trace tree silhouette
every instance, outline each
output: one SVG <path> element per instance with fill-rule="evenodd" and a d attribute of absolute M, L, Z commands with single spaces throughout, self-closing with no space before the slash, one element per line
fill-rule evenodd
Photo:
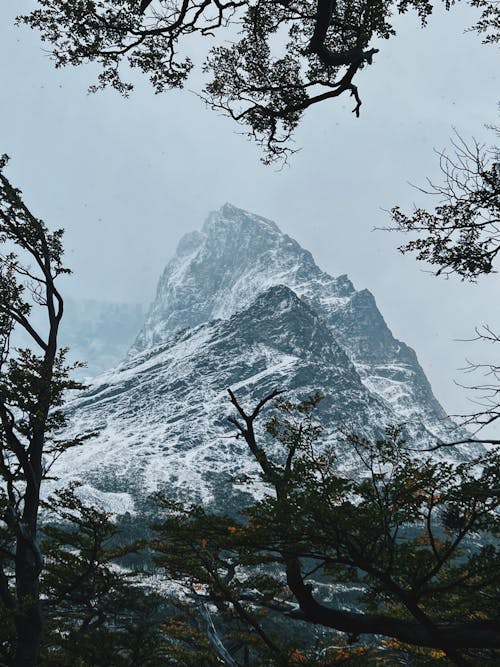
<path fill-rule="evenodd" d="M 71 367 L 64 365 L 65 350 L 58 347 L 58 333 L 63 314 L 63 300 L 57 285 L 58 278 L 70 271 L 63 265 L 62 230 L 50 232 L 42 221 L 34 216 L 24 203 L 20 191 L 12 186 L 3 172 L 8 159 L 4 155 L 0 160 L 0 343 L 0 604 L 15 626 L 16 640 L 14 663 L 17 667 L 36 666 L 42 631 L 39 591 L 39 584 L 42 560 L 38 537 L 38 527 L 41 485 L 55 459 L 69 447 L 81 443 L 85 438 L 58 439 L 57 434 L 67 421 L 60 409 L 64 391 L 82 386 L 68 378 Z M 31 338 L 32 348 L 15 349 L 14 334 L 19 327 Z M 45 312 L 45 324 L 37 329 L 30 316 L 34 308 Z"/>
<path fill-rule="evenodd" d="M 149 78 L 156 92 L 182 87 L 199 56 L 193 46 L 193 36 L 205 38 L 208 52 L 201 65 L 208 79 L 200 95 L 212 109 L 223 112 L 245 128 L 245 132 L 263 146 L 265 162 L 283 159 L 291 150 L 290 140 L 305 110 L 314 105 L 347 94 L 354 98 L 353 113 L 360 115 L 361 100 L 355 80 L 358 71 L 371 64 L 378 49 L 371 46 L 374 39 L 388 39 L 396 34 L 392 16 L 414 10 L 424 25 L 436 4 L 429 0 L 180 0 L 172 2 L 165 0 L 80 0 L 74 3 L 63 0 L 38 0 L 39 7 L 18 20 L 41 31 L 42 39 L 50 43 L 56 67 L 94 62 L 102 69 L 91 91 L 110 86 L 127 96 L 134 86 L 123 77 L 123 63 L 139 70 Z M 476 29 L 484 35 L 484 41 L 495 41 L 500 33 L 500 9 L 495 1 L 471 0 L 470 4 L 482 10 Z M 448 10 L 453 2 L 445 0 L 445 5 Z"/>

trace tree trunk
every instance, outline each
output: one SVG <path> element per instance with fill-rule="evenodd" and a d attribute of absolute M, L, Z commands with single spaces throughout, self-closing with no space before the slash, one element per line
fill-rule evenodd
<path fill-rule="evenodd" d="M 16 624 L 17 636 L 16 640 L 15 667 L 36 667 L 41 640 L 42 630 L 42 619 L 38 601 L 29 604 L 28 608 Z"/>
<path fill-rule="evenodd" d="M 16 621 L 16 640 L 15 667 L 36 667 L 42 634 L 42 619 L 39 598 L 39 566 L 29 544 L 23 542 L 18 548 L 16 555 L 16 584 L 19 609 Z"/>
<path fill-rule="evenodd" d="M 39 586 L 39 580 L 42 567 L 42 558 L 37 542 L 37 524 L 39 501 L 39 485 L 34 487 L 28 483 L 25 496 L 24 521 L 19 522 L 16 548 L 15 565 L 16 590 L 18 607 L 18 615 L 16 619 L 16 640 L 15 667 L 36 667 L 42 634 L 42 617 L 40 605 Z M 41 476 L 40 472 L 35 465 L 35 472 L 38 480 Z"/>

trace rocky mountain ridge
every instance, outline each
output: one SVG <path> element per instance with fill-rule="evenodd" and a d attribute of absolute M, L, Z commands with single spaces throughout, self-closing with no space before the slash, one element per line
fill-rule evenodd
<path fill-rule="evenodd" d="M 344 448 L 343 464 L 349 465 L 349 454 L 342 431 L 355 431 L 378 438 L 389 424 L 404 424 L 406 436 L 418 447 L 434 443 L 437 438 L 449 438 L 453 426 L 438 403 L 412 349 L 393 337 L 368 290 L 356 291 L 347 276 L 332 277 L 318 268 L 310 254 L 272 222 L 228 204 L 209 216 L 201 231 L 186 235 L 162 275 L 154 301 L 145 322 L 126 359 L 114 369 L 97 377 L 88 391 L 75 397 L 68 405 L 73 431 L 99 431 L 99 436 L 82 447 L 74 449 L 60 459 L 57 472 L 66 480 L 76 474 L 118 507 L 126 494 L 136 502 L 158 488 L 180 497 L 220 503 L 249 490 L 233 480 L 256 467 L 225 418 L 231 412 L 226 391 L 229 386 L 248 406 L 276 387 L 287 390 L 290 397 L 305 397 L 319 390 L 324 396 L 318 414 L 325 428 L 325 439 Z"/>
<path fill-rule="evenodd" d="M 201 231 L 188 234 L 180 241 L 175 257 L 167 265 L 158 285 L 157 294 L 143 327 L 132 347 L 133 354 L 168 340 L 176 331 L 216 319 L 226 319 L 239 310 L 248 307 L 255 295 L 275 284 L 285 284 L 317 312 L 333 330 L 337 342 L 344 348 L 368 387 L 387 401 L 400 413 L 411 414 L 424 403 L 427 411 L 439 420 L 446 416 L 436 399 L 412 349 L 393 337 L 376 305 L 373 295 L 367 290 L 356 291 L 347 276 L 333 277 L 322 271 L 315 263 L 311 254 L 286 234 L 282 233 L 274 222 L 226 204 L 219 211 L 210 214 Z"/>

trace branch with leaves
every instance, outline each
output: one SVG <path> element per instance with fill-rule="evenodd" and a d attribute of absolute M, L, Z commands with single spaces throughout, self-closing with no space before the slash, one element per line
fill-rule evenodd
<path fill-rule="evenodd" d="M 457 132 L 452 142 L 453 154 L 438 152 L 443 181 L 439 184 L 429 181 L 427 188 L 418 188 L 421 192 L 437 200 L 437 204 L 433 210 L 417 208 L 410 214 L 404 213 L 398 205 L 391 210 L 393 225 L 389 230 L 403 232 L 414 238 L 399 247 L 402 253 L 416 253 L 417 260 L 426 262 L 436 268 L 436 275 L 457 275 L 463 280 L 475 282 L 482 276 L 494 273 L 498 255 L 500 251 L 500 160 L 498 147 L 488 147 L 475 141 L 467 143 Z M 464 386 L 465 389 L 473 390 L 475 397 L 473 402 L 480 407 L 470 414 L 455 415 L 463 425 L 474 429 L 474 435 L 466 442 L 484 444 L 498 444 L 495 438 L 477 438 L 477 432 L 495 423 L 500 416 L 499 393 L 500 368 L 498 364 L 468 362 L 464 370 L 470 373 L 480 373 L 489 379 Z M 471 340 L 498 344 L 500 337 L 487 325 L 476 329 L 476 336 Z M 463 443 L 452 443 L 436 445 L 436 448 Z M 499 128 L 493 128 L 498 138 L 500 134 Z"/>
<path fill-rule="evenodd" d="M 416 459 L 401 440 L 398 428 L 388 432 L 386 439 L 375 443 L 353 436 L 342 446 L 351 448 L 360 465 L 355 475 L 339 472 L 339 452 L 319 443 L 321 428 L 312 415 L 319 396 L 297 405 L 277 398 L 275 391 L 247 412 L 232 392 L 230 397 L 237 414 L 229 419 L 246 442 L 271 493 L 236 516 L 214 516 L 199 508 L 177 509 L 159 529 L 170 545 L 159 539 L 156 545 L 160 563 L 175 577 L 186 577 L 203 587 L 208 600 L 222 600 L 237 614 L 235 603 L 250 605 L 253 615 L 260 609 L 283 618 L 288 638 L 296 635 L 290 624 L 311 624 L 345 634 L 354 648 L 364 635 L 383 637 L 399 650 L 419 651 L 431 657 L 436 651 L 455 665 L 472 665 L 500 650 L 500 626 L 495 612 L 500 561 L 492 537 L 498 535 L 498 494 L 488 492 L 498 486 L 499 452 L 490 452 L 460 465 L 437 462 L 430 457 Z M 356 591 L 355 609 L 331 601 L 339 586 Z M 265 428 L 279 448 L 264 440 L 259 421 L 272 404 L 275 410 Z M 288 661 L 295 648 L 282 640 L 281 650 Z M 481 546 L 471 547 L 479 533 Z M 224 572 L 230 576 L 221 583 Z"/>
<path fill-rule="evenodd" d="M 291 138 L 304 112 L 313 105 L 348 94 L 355 99 L 354 113 L 359 116 L 361 100 L 355 80 L 358 71 L 371 63 L 378 50 L 369 45 L 376 38 L 387 39 L 395 35 L 392 16 L 413 9 L 424 25 L 433 9 L 432 0 L 235 0 L 180 0 L 173 2 L 161 0 L 91 0 L 38 0 L 37 8 L 17 20 L 41 31 L 42 40 L 49 43 L 56 67 L 94 62 L 102 69 L 92 91 L 110 86 L 127 96 L 134 86 L 124 78 L 124 64 L 139 70 L 148 77 L 157 93 L 184 86 L 195 64 L 190 56 L 193 40 L 196 36 L 205 40 L 208 52 L 201 66 L 208 79 L 201 93 L 208 106 L 227 115 L 243 127 L 246 134 L 258 142 L 264 149 L 264 162 L 283 160 L 292 151 Z M 498 34 L 498 3 L 485 0 L 472 0 L 471 4 L 482 9 L 477 28 L 491 42 Z"/>
<path fill-rule="evenodd" d="M 469 145 L 457 134 L 452 143 L 454 154 L 450 156 L 445 152 L 438 152 L 443 183 L 439 184 L 429 181 L 427 188 L 417 188 L 422 192 L 437 200 L 437 206 L 431 211 L 417 207 L 410 216 L 395 206 L 391 212 L 394 226 L 389 229 L 416 236 L 398 249 L 403 253 L 415 252 L 417 260 L 427 262 L 437 267 L 436 275 L 456 274 L 465 280 L 475 281 L 479 276 L 491 273 L 500 249 L 500 160 L 497 148 L 489 148 L 475 141 Z"/>

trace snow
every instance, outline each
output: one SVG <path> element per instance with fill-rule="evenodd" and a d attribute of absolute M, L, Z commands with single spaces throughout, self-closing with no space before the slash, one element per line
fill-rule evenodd
<path fill-rule="evenodd" d="M 76 470 L 88 496 L 116 511 L 134 512 L 134 503 L 160 488 L 185 499 L 219 503 L 243 486 L 231 482 L 232 476 L 257 473 L 257 466 L 226 420 L 232 409 L 226 395 L 228 386 L 249 406 L 274 388 L 289 389 L 289 397 L 304 397 L 320 390 L 325 396 L 321 415 L 326 439 L 343 448 L 338 428 L 353 429 L 370 437 L 379 437 L 386 425 L 406 423 L 408 434 L 417 445 L 426 446 L 448 436 L 453 424 L 445 418 L 411 349 L 394 339 L 369 292 L 356 292 L 346 275 L 335 278 L 319 270 L 310 253 L 280 231 L 273 222 L 227 205 L 211 215 L 201 231 L 182 239 L 176 257 L 166 266 L 147 320 L 127 358 L 114 369 L 96 378 L 86 393 L 72 397 L 67 406 L 73 434 L 99 430 L 97 438 L 68 452 L 58 461 L 56 473 L 63 480 L 74 479 Z M 346 450 L 341 458 L 345 466 L 353 466 L 353 455 Z"/>
<path fill-rule="evenodd" d="M 90 506 L 95 506 L 105 511 L 115 514 L 123 514 L 128 513 L 131 515 L 135 515 L 135 503 L 129 493 L 121 493 L 103 492 L 87 484 L 84 484 L 76 489 L 76 494 L 83 503 Z"/>

